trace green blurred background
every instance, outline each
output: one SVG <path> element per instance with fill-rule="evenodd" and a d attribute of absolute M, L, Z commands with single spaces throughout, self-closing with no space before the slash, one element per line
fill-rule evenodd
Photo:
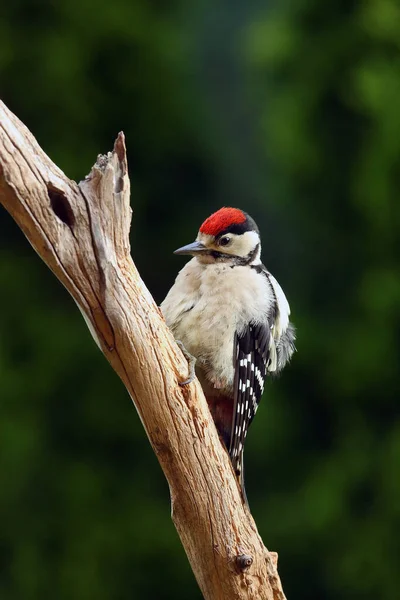
<path fill-rule="evenodd" d="M 246 446 L 247 493 L 261 534 L 270 548 L 279 552 L 280 573 L 289 599 L 394 600 L 400 589 L 400 521 L 399 325 L 400 281 L 397 266 L 400 169 L 400 8 L 397 0 L 261 2 L 257 0 L 172 1 L 150 0 L 13 0 L 0 6 L 0 96 L 29 128 L 52 159 L 72 178 L 83 179 L 98 155 L 111 149 L 118 130 L 126 133 L 132 188 L 132 255 L 157 302 L 161 302 L 184 260 L 171 254 L 175 248 L 193 240 L 203 219 L 224 204 L 241 207 L 254 216 L 263 234 L 263 260 L 287 291 L 298 332 L 298 354 L 280 379 L 269 384 Z M 73 301 L 39 259 L 5 210 L 0 208 L 0 600 L 57 600 L 200 599 L 200 594 L 170 517 L 168 488 L 127 393 L 94 344 Z"/>

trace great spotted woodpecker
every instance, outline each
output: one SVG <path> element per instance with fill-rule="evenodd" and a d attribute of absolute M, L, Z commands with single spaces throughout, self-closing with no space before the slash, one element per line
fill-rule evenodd
<path fill-rule="evenodd" d="M 194 256 L 179 273 L 174 284 L 160 307 L 174 336 L 196 360 L 196 372 L 204 391 L 215 424 L 227 448 L 245 500 L 243 461 L 244 442 L 264 390 L 264 382 L 267 375 L 280 372 L 294 352 L 295 330 L 289 321 L 290 309 L 282 288 L 260 260 L 261 246 L 258 227 L 252 218 L 242 210 L 224 207 L 206 219 L 200 228 L 195 242 L 175 250 L 175 254 Z"/>

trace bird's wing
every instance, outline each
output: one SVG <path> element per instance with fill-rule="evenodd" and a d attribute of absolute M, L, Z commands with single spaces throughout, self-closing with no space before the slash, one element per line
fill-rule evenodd
<path fill-rule="evenodd" d="M 234 408 L 229 452 L 236 474 L 241 475 L 243 448 L 249 425 L 254 417 L 264 389 L 264 383 L 270 359 L 270 345 L 271 331 L 268 322 L 261 324 L 249 323 L 245 330 L 235 335 L 234 350 L 235 375 L 234 382 Z"/>
<path fill-rule="evenodd" d="M 264 274 L 266 275 L 272 288 L 274 295 L 276 303 L 276 313 L 274 325 L 274 334 L 276 338 L 279 338 L 286 330 L 289 324 L 290 310 L 289 304 L 283 291 L 280 285 L 273 275 L 266 270 L 265 270 Z"/>
<path fill-rule="evenodd" d="M 285 295 L 281 287 L 273 275 L 265 269 L 264 273 L 268 280 L 275 299 L 273 313 L 270 317 L 271 328 L 270 349 L 270 359 L 268 363 L 268 372 L 275 374 L 282 370 L 291 357 L 295 349 L 295 328 L 289 320 L 290 314 L 290 308 Z"/>
<path fill-rule="evenodd" d="M 294 350 L 295 331 L 293 327 L 289 322 L 290 308 L 283 291 L 276 279 L 268 272 L 264 265 L 256 265 L 255 270 L 267 278 L 270 286 L 272 297 L 272 303 L 264 323 L 258 323 L 250 322 L 244 331 L 236 332 L 234 343 L 234 365 L 235 369 L 234 386 L 234 401 L 233 414 L 229 452 L 235 472 L 239 479 L 244 497 L 246 499 L 244 486 L 243 457 L 244 442 L 250 425 L 257 410 L 264 388 L 264 382 L 267 375 L 278 372 L 290 358 Z"/>

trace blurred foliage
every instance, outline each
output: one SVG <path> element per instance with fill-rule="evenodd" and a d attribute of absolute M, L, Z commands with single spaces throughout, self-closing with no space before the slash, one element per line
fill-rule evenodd
<path fill-rule="evenodd" d="M 287 292 L 298 329 L 298 354 L 282 377 L 270 384 L 246 445 L 247 491 L 260 532 L 271 548 L 279 552 L 280 572 L 287 595 L 299 599 L 392 600 L 400 588 L 399 554 L 400 500 L 399 344 L 398 197 L 400 180 L 400 8 L 396 0 L 270 2 L 176 1 L 13 0 L 0 6 L 0 96 L 37 137 L 43 148 L 70 177 L 82 179 L 99 153 L 109 150 L 119 129 L 126 132 L 132 182 L 132 254 L 156 301 L 161 301 L 183 262 L 171 254 L 174 248 L 193 240 L 200 222 L 220 205 L 237 205 L 253 214 L 263 232 L 263 259 Z M 124 388 L 95 347 L 73 302 L 38 258 L 5 211 L 0 211 L 0 597 L 4 600 L 58 599 L 201 598 L 170 517 L 167 485 Z"/>

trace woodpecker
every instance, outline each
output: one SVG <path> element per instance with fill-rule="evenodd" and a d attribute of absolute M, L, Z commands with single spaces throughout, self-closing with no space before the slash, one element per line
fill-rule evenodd
<path fill-rule="evenodd" d="M 289 321 L 290 309 L 284 293 L 278 282 L 261 262 L 261 244 L 259 230 L 255 222 L 245 211 L 224 206 L 205 220 L 199 230 L 196 241 L 178 249 L 174 253 L 193 257 L 179 273 L 174 284 L 160 306 L 169 327 L 188 355 L 194 357 L 196 374 L 203 388 L 213 419 L 227 449 L 246 504 L 247 499 L 244 487 L 243 452 L 246 436 L 262 396 L 266 377 L 280 372 L 295 351 L 295 329 Z M 191 383 L 191 377 L 183 383 Z"/>

